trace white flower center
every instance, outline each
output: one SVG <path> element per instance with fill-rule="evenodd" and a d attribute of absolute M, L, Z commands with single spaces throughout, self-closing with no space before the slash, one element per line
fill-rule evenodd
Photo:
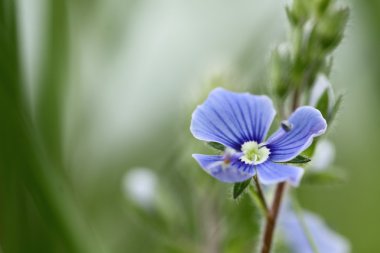
<path fill-rule="evenodd" d="M 250 142 L 246 142 L 242 145 L 241 149 L 244 154 L 244 155 L 240 157 L 240 160 L 246 164 L 255 165 L 263 163 L 268 159 L 270 152 L 270 150 L 266 147 L 254 141 L 248 141 Z"/>

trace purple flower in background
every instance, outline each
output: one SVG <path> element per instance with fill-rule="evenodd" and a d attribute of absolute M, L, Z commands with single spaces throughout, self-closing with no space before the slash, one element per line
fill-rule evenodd
<path fill-rule="evenodd" d="M 266 142 L 264 140 L 276 113 L 272 101 L 266 96 L 258 96 L 247 93 L 235 93 L 217 87 L 210 94 L 206 101 L 193 112 L 190 130 L 196 139 L 219 143 L 227 147 L 222 155 L 210 155 L 194 154 L 193 156 L 204 170 L 220 181 L 232 183 L 244 181 L 253 176 L 257 173 L 260 180 L 263 184 L 272 184 L 288 180 L 292 185 L 298 185 L 303 173 L 303 169 L 283 163 L 293 159 L 310 145 L 315 137 L 324 133 L 327 127 L 326 121 L 318 110 L 309 106 L 300 107 L 291 115 L 285 125 L 277 130 Z"/>
<path fill-rule="evenodd" d="M 309 212 L 303 211 L 302 214 L 303 221 L 316 247 L 320 253 L 350 253 L 350 246 L 347 240 L 327 227 L 323 220 L 314 214 Z M 292 253 L 314 253 L 314 252 L 309 240 L 306 235 L 305 230 L 299 218 L 292 210 L 286 210 L 282 215 L 280 220 L 285 240 Z"/>

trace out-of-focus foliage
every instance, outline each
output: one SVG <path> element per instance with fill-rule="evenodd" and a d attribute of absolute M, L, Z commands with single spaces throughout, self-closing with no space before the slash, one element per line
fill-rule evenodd
<path fill-rule="evenodd" d="M 222 85 L 235 90 L 248 90 L 258 93 L 268 90 L 267 70 L 271 47 L 284 39 L 286 34 L 284 5 L 276 1 L 184 1 L 166 0 L 122 1 L 0 0 L 0 247 L 2 252 L 209 252 L 250 252 L 257 246 L 258 210 L 250 201 L 250 196 L 244 193 L 237 201 L 233 200 L 231 186 L 216 182 L 206 175 L 191 158 L 191 152 L 200 152 L 208 147 L 193 140 L 188 130 L 191 113 L 213 87 Z M 305 187 L 300 194 L 305 206 L 324 215 L 331 224 L 351 240 L 354 252 L 375 252 L 379 250 L 377 239 L 378 226 L 375 221 L 380 208 L 377 200 L 379 191 L 376 146 L 379 140 L 377 111 L 380 75 L 377 71 L 380 33 L 378 27 L 380 6 L 377 0 L 352 2 L 352 21 L 330 74 L 335 85 L 346 94 L 342 112 L 336 116 L 340 131 L 330 131 L 337 144 L 337 164 L 346 170 L 347 183 L 324 188 Z M 157 178 L 155 193 L 152 205 L 142 205 L 124 192 L 124 174 L 136 166 L 150 168 Z"/>

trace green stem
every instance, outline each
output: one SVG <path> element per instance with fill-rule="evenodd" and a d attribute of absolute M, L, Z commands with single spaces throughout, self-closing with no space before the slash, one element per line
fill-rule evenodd
<path fill-rule="evenodd" d="M 269 209 L 266 203 L 265 198 L 259 194 L 257 188 L 252 185 L 250 185 L 248 189 L 248 192 L 254 203 L 259 207 L 262 212 L 262 213 L 266 218 L 269 214 Z"/>
<path fill-rule="evenodd" d="M 257 175 L 257 173 L 253 178 L 254 183 L 256 187 L 256 193 L 259 199 L 263 209 L 264 210 L 266 215 L 268 215 L 269 211 L 269 210 L 266 199 L 259 181 Z"/>

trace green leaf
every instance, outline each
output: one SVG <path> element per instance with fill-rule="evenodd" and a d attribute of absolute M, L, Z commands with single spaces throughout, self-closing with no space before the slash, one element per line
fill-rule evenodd
<path fill-rule="evenodd" d="M 327 119 L 327 122 L 330 123 L 333 121 L 341 105 L 343 99 L 343 95 L 341 95 L 343 94 L 339 95 L 329 115 Z"/>
<path fill-rule="evenodd" d="M 240 196 L 249 185 L 251 181 L 251 178 L 243 182 L 235 183 L 233 187 L 233 198 L 236 199 Z"/>
<path fill-rule="evenodd" d="M 313 142 L 306 150 L 302 152 L 302 155 L 308 157 L 312 157 L 314 154 L 315 149 L 318 141 L 319 139 L 320 138 L 315 138 Z"/>
<path fill-rule="evenodd" d="M 311 185 L 328 185 L 341 184 L 347 181 L 347 177 L 343 170 L 338 169 L 334 168 L 330 169 L 321 171 L 310 171 L 305 174 L 302 180 L 302 184 Z"/>
<path fill-rule="evenodd" d="M 311 161 L 311 159 L 306 156 L 302 155 L 298 155 L 298 156 L 287 162 L 287 163 L 302 164 L 307 163 Z"/>
<path fill-rule="evenodd" d="M 329 97 L 328 93 L 328 89 L 326 89 L 321 96 L 318 101 L 316 107 L 322 114 L 324 118 L 326 118 L 328 117 Z"/>
<path fill-rule="evenodd" d="M 215 142 L 207 142 L 208 145 L 213 148 L 220 151 L 224 151 L 225 150 L 225 146 L 219 143 Z"/>

